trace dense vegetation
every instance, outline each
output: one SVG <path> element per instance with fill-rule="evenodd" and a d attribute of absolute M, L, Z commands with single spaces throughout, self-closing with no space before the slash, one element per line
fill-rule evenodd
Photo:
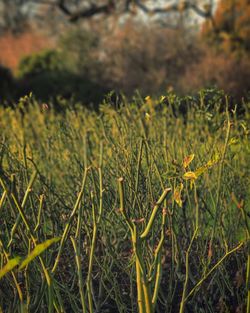
<path fill-rule="evenodd" d="M 217 93 L 201 92 L 199 97 L 179 100 L 173 93 L 155 100 L 149 97 L 142 99 L 138 94 L 130 103 L 120 98 L 117 104 L 111 96 L 95 113 L 79 105 L 68 106 L 68 102 L 62 103 L 60 115 L 51 104 L 37 102 L 29 97 L 22 98 L 15 109 L 0 107 L 0 218 L 1 222 L 0 239 L 0 312 L 138 312 L 142 313 L 163 312 L 221 312 L 246 312 L 250 305 L 249 282 L 250 259 L 249 254 L 249 227 L 250 147 L 249 136 L 250 108 L 249 103 L 242 103 L 240 116 L 235 105 L 228 108 L 228 101 Z"/>

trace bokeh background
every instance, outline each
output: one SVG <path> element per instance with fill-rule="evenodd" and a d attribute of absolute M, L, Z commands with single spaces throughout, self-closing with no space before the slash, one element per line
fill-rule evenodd
<path fill-rule="evenodd" d="M 239 102 L 248 97 L 250 88 L 250 2 L 246 0 L 234 0 L 144 1 L 120 0 L 116 1 L 104 0 L 97 1 L 79 0 L 38 0 L 34 1 L 22 0 L 0 0 L 0 99 L 2 104 L 14 103 L 22 96 L 31 92 L 39 100 L 56 102 L 58 98 L 81 102 L 85 105 L 97 106 L 106 94 L 113 90 L 118 94 L 122 93 L 129 97 L 138 91 L 144 96 L 164 94 L 172 90 L 179 95 L 196 94 L 201 88 L 219 88 Z"/>

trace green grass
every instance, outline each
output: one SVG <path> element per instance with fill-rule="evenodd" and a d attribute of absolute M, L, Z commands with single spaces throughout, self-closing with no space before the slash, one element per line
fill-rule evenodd
<path fill-rule="evenodd" d="M 55 112 L 51 105 L 48 109 L 29 98 L 22 99 L 16 109 L 0 108 L 0 219 L 1 223 L 0 236 L 0 312 L 137 312 L 141 313 L 164 312 L 246 312 L 250 305 L 249 284 L 250 261 L 249 256 L 249 172 L 250 156 L 249 103 L 244 104 L 245 113 L 238 116 L 237 111 L 224 109 L 220 99 L 214 98 L 205 106 L 203 98 L 186 100 L 188 108 L 185 113 L 180 113 L 180 100 L 172 94 L 157 100 L 136 98 L 128 104 L 125 98 L 119 108 L 114 109 L 108 102 L 101 106 L 99 112 L 90 111 L 80 106 L 65 108 L 60 114 Z"/>

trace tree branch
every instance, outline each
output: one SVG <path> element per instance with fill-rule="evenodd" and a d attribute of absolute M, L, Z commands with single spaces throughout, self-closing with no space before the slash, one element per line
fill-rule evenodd
<path fill-rule="evenodd" d="M 25 14 L 22 13 L 21 9 L 24 4 L 33 3 L 39 5 L 43 4 L 57 9 L 65 16 L 68 21 L 73 23 L 78 21 L 80 19 L 88 19 L 94 16 L 103 14 L 104 15 L 110 15 L 117 11 L 120 13 L 127 13 L 136 14 L 137 11 L 141 11 L 149 15 L 180 13 L 186 10 L 191 10 L 196 14 L 206 19 L 210 19 L 215 30 L 215 23 L 213 19 L 212 9 L 212 5 L 202 8 L 201 6 L 190 0 L 181 0 L 162 6 L 155 4 L 149 5 L 147 0 L 102 0 L 104 1 L 86 0 L 79 1 L 77 2 L 83 6 L 75 7 L 76 2 L 72 0 L 11 0 L 13 1 L 3 0 L 5 10 L 12 14 L 5 14 L 6 24 L 18 24 L 20 19 L 21 18 L 25 19 Z M 162 23 L 166 23 L 165 19 L 161 19 Z"/>
<path fill-rule="evenodd" d="M 68 8 L 65 2 L 65 0 L 60 0 L 58 3 L 58 7 L 64 14 L 68 16 L 70 22 L 75 22 L 79 20 L 80 19 L 85 19 L 100 14 L 110 14 L 114 11 L 115 7 L 115 1 L 108 0 L 106 4 L 98 6 L 94 4 L 93 4 L 88 8 L 83 9 L 73 12 Z"/>
<path fill-rule="evenodd" d="M 179 12 L 190 9 L 192 10 L 199 15 L 205 18 L 210 18 L 211 16 L 211 10 L 204 10 L 200 9 L 197 5 L 190 3 L 190 1 L 185 1 L 178 3 L 172 4 L 166 5 L 168 6 L 162 7 L 150 8 L 139 0 L 135 0 L 134 3 L 137 7 L 141 9 L 144 13 L 151 14 L 157 14 L 173 12 Z"/>

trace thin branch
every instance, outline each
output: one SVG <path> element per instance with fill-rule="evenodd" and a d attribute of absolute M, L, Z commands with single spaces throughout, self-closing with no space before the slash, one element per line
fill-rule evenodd
<path fill-rule="evenodd" d="M 69 21 L 71 22 L 75 22 L 79 20 L 80 19 L 84 19 L 89 18 L 96 15 L 103 14 L 109 14 L 113 12 L 115 8 L 115 2 L 110 0 L 105 4 L 103 5 L 98 6 L 94 4 L 93 4 L 88 8 L 83 9 L 72 12 L 71 11 L 67 6 L 65 2 L 65 0 L 60 0 L 58 3 L 58 7 L 63 13 L 69 17 Z"/>
<path fill-rule="evenodd" d="M 191 9 L 192 10 L 199 15 L 205 18 L 210 18 L 211 16 L 211 10 L 205 10 L 200 9 L 197 5 L 193 4 L 188 1 L 184 1 L 180 3 L 170 4 L 164 7 L 160 7 L 150 8 L 139 0 L 135 0 L 134 3 L 137 7 L 141 9 L 144 13 L 151 14 L 159 14 L 173 12 L 178 12 Z"/>
<path fill-rule="evenodd" d="M 194 293 L 202 284 L 215 270 L 227 257 L 238 250 L 243 246 L 244 242 L 241 242 L 234 248 L 226 253 L 225 254 L 219 261 L 217 261 L 215 265 L 204 275 L 192 289 L 186 297 L 185 296 L 184 302 L 188 302 L 187 301 Z"/>

